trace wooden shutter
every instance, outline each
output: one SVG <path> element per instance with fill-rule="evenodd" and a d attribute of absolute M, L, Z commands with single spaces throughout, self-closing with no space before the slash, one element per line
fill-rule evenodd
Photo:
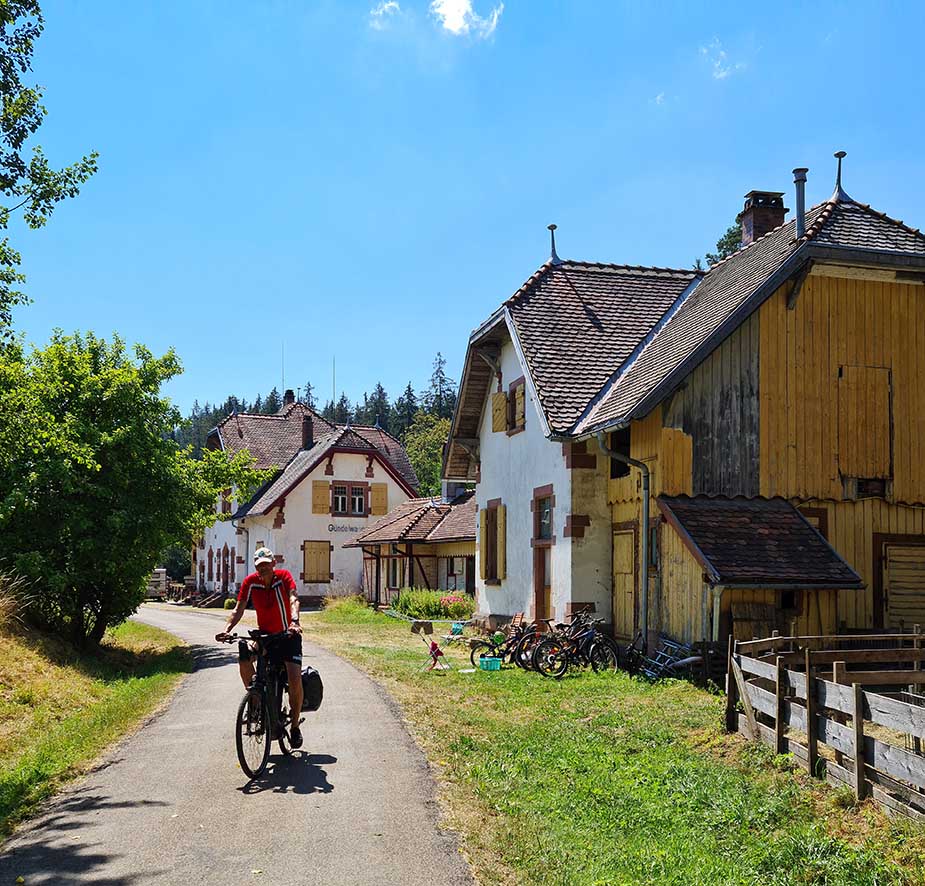
<path fill-rule="evenodd" d="M 841 474 L 848 477 L 888 479 L 891 475 L 890 369 L 882 367 L 845 365 L 841 367 L 838 383 L 838 466 Z"/>
<path fill-rule="evenodd" d="M 500 504 L 497 509 L 497 579 L 502 580 L 506 578 L 506 506 Z"/>
<path fill-rule="evenodd" d="M 897 629 L 902 625 L 907 632 L 915 624 L 925 625 L 925 546 L 900 546 L 888 545 L 884 562 L 888 625 L 891 629 Z"/>
<path fill-rule="evenodd" d="M 330 500 L 330 484 L 326 481 L 313 481 L 312 486 L 312 514 L 330 514 L 331 509 Z"/>
<path fill-rule="evenodd" d="M 303 545 L 303 581 L 308 582 L 322 582 L 326 583 L 330 581 L 330 543 L 326 541 L 305 541 Z"/>
<path fill-rule="evenodd" d="M 505 432 L 507 429 L 507 416 L 508 402 L 506 393 L 502 391 L 498 391 L 491 394 L 492 417 L 492 432 Z"/>
<path fill-rule="evenodd" d="M 479 570 L 480 578 L 484 581 L 487 576 L 487 558 L 486 531 L 487 513 L 486 509 L 481 509 L 479 513 Z"/>
<path fill-rule="evenodd" d="M 525 426 L 525 384 L 520 384 L 515 389 L 515 427 L 522 428 Z"/>
<path fill-rule="evenodd" d="M 385 515 L 388 511 L 388 487 L 386 483 L 372 483 L 370 486 L 371 508 L 371 515 L 376 516 Z"/>

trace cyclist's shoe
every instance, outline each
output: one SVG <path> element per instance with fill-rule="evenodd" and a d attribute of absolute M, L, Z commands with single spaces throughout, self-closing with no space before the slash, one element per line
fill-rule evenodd
<path fill-rule="evenodd" d="M 298 725 L 294 725 L 290 730 L 289 736 L 290 740 L 290 746 L 295 749 L 301 747 L 303 743 L 303 738 Z"/>

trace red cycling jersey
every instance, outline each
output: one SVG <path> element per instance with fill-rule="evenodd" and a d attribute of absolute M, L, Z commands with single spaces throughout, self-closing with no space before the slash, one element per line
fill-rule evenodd
<path fill-rule="evenodd" d="M 258 628 L 269 633 L 278 633 L 287 629 L 291 621 L 290 594 L 296 587 L 291 573 L 284 569 L 274 569 L 274 579 L 270 588 L 265 587 L 258 572 L 247 576 L 242 584 L 238 594 L 238 601 L 253 602 L 257 617 Z"/>

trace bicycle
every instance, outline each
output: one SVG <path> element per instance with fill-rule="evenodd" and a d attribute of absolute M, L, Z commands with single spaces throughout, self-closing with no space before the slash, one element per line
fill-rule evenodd
<path fill-rule="evenodd" d="M 274 668 L 269 665 L 269 652 L 275 642 L 287 636 L 288 632 L 271 634 L 257 630 L 249 630 L 249 638 L 257 647 L 256 673 L 238 708 L 235 727 L 235 741 L 238 760 L 243 771 L 252 779 L 260 777 L 268 764 L 271 741 L 276 740 L 284 756 L 292 756 L 292 751 L 287 724 L 299 716 L 298 712 L 290 713 L 285 706 L 288 695 L 288 676 L 284 662 L 279 662 Z M 232 633 L 224 642 L 247 641 L 244 637 Z"/>
<path fill-rule="evenodd" d="M 585 617 L 576 620 L 568 631 L 557 632 L 543 640 L 537 645 L 534 651 L 533 661 L 535 669 L 545 676 L 560 678 L 566 673 L 570 665 L 584 666 L 589 664 L 595 672 L 616 670 L 618 657 L 616 644 L 608 637 L 601 633 L 598 627 L 604 623 L 602 619 L 591 620 Z"/>

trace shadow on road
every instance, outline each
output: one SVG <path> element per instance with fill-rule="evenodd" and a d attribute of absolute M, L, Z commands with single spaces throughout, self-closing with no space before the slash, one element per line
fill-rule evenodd
<path fill-rule="evenodd" d="M 259 794 L 264 792 L 305 794 L 322 793 L 331 793 L 334 789 L 323 766 L 336 763 L 338 759 L 330 755 L 312 754 L 294 750 L 292 757 L 276 757 L 273 765 L 261 779 L 252 781 L 238 789 L 245 795 Z"/>
<path fill-rule="evenodd" d="M 115 810 L 146 806 L 167 806 L 164 802 L 147 800 L 127 801 L 115 801 L 101 794 L 84 789 L 71 794 L 56 804 L 49 814 L 38 820 L 35 828 L 23 833 L 23 842 L 17 842 L 0 855 L 0 882 L 13 883 L 20 876 L 31 886 L 90 881 L 99 886 L 137 886 L 146 880 L 161 876 L 166 870 L 146 870 L 119 876 L 101 876 L 97 869 L 105 868 L 120 857 L 120 853 L 103 850 L 100 844 L 80 842 L 81 821 L 72 817 L 75 813 L 92 815 L 107 810 Z"/>
<path fill-rule="evenodd" d="M 214 645 L 192 644 L 190 649 L 194 662 L 194 671 L 226 666 L 237 662 L 237 649 L 215 643 Z"/>

